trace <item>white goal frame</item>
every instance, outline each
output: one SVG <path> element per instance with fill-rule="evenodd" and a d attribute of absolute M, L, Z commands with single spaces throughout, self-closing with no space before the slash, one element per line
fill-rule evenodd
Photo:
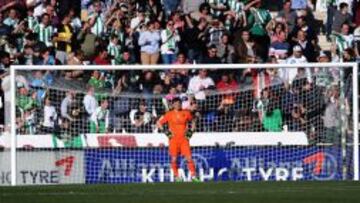
<path fill-rule="evenodd" d="M 11 157 L 11 186 L 17 186 L 17 177 L 16 173 L 17 169 L 17 160 L 16 158 L 17 154 L 16 119 L 16 75 L 16 71 L 23 70 L 80 70 L 99 70 L 109 68 L 113 70 L 155 70 L 178 69 L 189 69 L 193 70 L 198 69 L 245 69 L 250 68 L 254 69 L 271 68 L 298 68 L 300 67 L 305 68 L 328 67 L 328 68 L 335 67 L 352 67 L 352 81 L 353 85 L 352 89 L 353 101 L 352 100 L 353 116 L 353 143 L 354 147 L 353 152 L 353 163 L 354 181 L 359 181 L 359 136 L 358 134 L 359 130 L 358 123 L 359 125 L 358 96 L 358 63 L 308 63 L 306 64 L 218 64 L 204 65 L 200 64 L 178 65 L 140 65 L 98 66 L 88 65 L 90 66 L 33 66 L 35 65 L 27 66 L 22 65 L 20 66 L 11 66 L 10 71 L 11 93 L 11 129 L 10 133 L 11 137 L 11 147 L 10 151 Z"/>

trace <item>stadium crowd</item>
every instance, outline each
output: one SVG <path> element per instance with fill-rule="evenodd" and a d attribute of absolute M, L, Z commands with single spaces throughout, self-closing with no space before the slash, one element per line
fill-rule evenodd
<path fill-rule="evenodd" d="M 146 71 L 125 70 L 121 71 L 104 70 L 86 71 L 82 70 L 64 71 L 51 71 L 51 65 L 88 65 L 177 64 L 268 63 L 291 64 L 314 62 L 346 62 L 360 60 L 360 3 L 356 0 L 327 0 L 327 19 L 315 19 L 314 14 L 316 1 L 300 0 L 269 1 L 253 0 L 84 0 L 80 1 L 60 0 L 18 0 L 14 1 L 0 0 L 0 70 L 5 78 L 11 65 L 48 65 L 50 70 L 27 72 L 17 77 L 17 114 L 18 130 L 23 134 L 35 134 L 61 132 L 65 134 L 120 132 L 154 132 L 154 123 L 163 112 L 170 108 L 171 98 L 182 97 L 183 107 L 192 111 L 199 118 L 198 131 L 307 131 L 310 136 L 331 137 L 340 131 L 340 91 L 345 92 L 347 108 L 351 97 L 351 85 L 339 87 L 340 81 L 351 81 L 351 74 L 346 70 L 342 79 L 339 69 L 301 68 L 296 69 L 232 70 L 188 70 Z M 332 48 L 322 51 L 319 41 L 319 35 L 325 35 Z"/>

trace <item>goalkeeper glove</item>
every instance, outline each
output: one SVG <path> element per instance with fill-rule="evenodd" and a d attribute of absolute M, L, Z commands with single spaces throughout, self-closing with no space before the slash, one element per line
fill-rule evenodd
<path fill-rule="evenodd" d="M 186 133 L 186 136 L 189 140 L 191 138 L 194 132 L 194 131 L 190 129 L 190 131 L 189 129 Z"/>
<path fill-rule="evenodd" d="M 172 133 L 167 129 L 164 129 L 164 134 L 169 138 L 173 137 L 172 136 Z"/>

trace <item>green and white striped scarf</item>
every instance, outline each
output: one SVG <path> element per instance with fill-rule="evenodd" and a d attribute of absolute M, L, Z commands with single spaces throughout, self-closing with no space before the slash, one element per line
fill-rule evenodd
<path fill-rule="evenodd" d="M 166 34 L 166 39 L 168 39 L 168 41 L 165 43 L 167 47 L 169 50 L 172 49 L 174 50 L 176 47 L 176 41 L 174 36 L 173 36 L 169 39 L 169 38 L 172 34 L 172 32 L 168 29 L 165 30 Z"/>

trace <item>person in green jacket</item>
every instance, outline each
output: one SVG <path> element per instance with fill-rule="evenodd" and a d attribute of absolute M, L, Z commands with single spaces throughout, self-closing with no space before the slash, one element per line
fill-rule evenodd
<path fill-rule="evenodd" d="M 262 50 L 258 50 L 258 53 L 263 61 L 263 62 L 267 61 L 268 56 L 268 52 L 270 44 L 270 39 L 266 30 L 266 25 L 270 22 L 272 18 L 270 13 L 269 11 L 262 8 L 262 4 L 260 0 L 254 0 L 247 5 L 245 9 L 249 9 L 250 13 L 248 16 L 247 23 L 248 21 L 249 30 L 253 38 L 256 43 L 257 44 L 261 45 Z"/>
<path fill-rule="evenodd" d="M 280 109 L 273 104 L 272 103 L 274 102 L 271 102 L 268 107 L 265 111 L 262 120 L 262 124 L 264 129 L 269 132 L 278 132 L 282 131 L 282 127 L 283 123 L 282 118 L 282 113 Z"/>
<path fill-rule="evenodd" d="M 36 99 L 36 92 L 34 92 L 31 96 L 28 94 L 28 90 L 24 87 L 23 87 L 19 89 L 19 94 L 17 97 L 16 102 L 16 106 L 22 110 L 24 111 L 28 111 L 38 106 L 40 106 L 39 105 Z"/>

